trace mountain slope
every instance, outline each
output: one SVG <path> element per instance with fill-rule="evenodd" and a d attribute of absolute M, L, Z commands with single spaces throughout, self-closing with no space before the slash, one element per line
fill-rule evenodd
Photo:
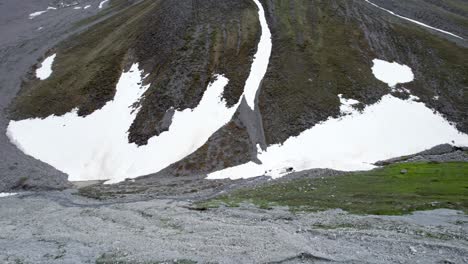
<path fill-rule="evenodd" d="M 246 0 L 228 1 L 142 1 L 131 6 L 125 1 L 115 0 L 110 7 L 120 10 L 108 18 L 69 38 L 52 49 L 46 55 L 58 54 L 52 66 L 53 73 L 47 80 L 39 80 L 31 74 L 11 106 L 11 119 L 16 120 L 63 115 L 76 109 L 79 116 L 87 118 L 113 100 L 121 73 L 137 63 L 144 74 L 143 85 L 150 85 L 141 98 L 132 104 L 136 116 L 128 129 L 128 143 L 151 148 L 150 141 L 170 132 L 177 113 L 195 111 L 210 84 L 216 82 L 216 76 L 224 76 L 228 80 L 221 97 L 227 108 L 238 106 L 232 120 L 210 137 L 204 146 L 188 156 L 181 157 L 161 173 L 178 175 L 203 174 L 249 162 L 259 163 L 258 149 L 266 150 L 272 144 L 282 144 L 329 119 L 343 117 L 343 100 L 351 99 L 357 102 L 351 109 L 362 110 L 379 102 L 386 94 L 405 100 L 416 98 L 455 124 L 460 131 L 468 133 L 468 101 L 467 94 L 468 78 L 467 41 L 443 32 L 450 30 L 461 36 L 466 36 L 465 2 L 456 0 L 441 5 L 427 0 L 419 7 L 411 0 L 407 5 L 390 1 L 338 0 L 324 1 L 320 0 L 306 1 L 264 0 L 260 1 L 266 15 L 260 17 L 255 1 Z M 273 47 L 266 74 L 262 81 L 253 104 L 248 99 L 241 101 L 247 79 L 251 71 L 253 61 L 260 41 L 262 29 L 259 22 L 266 18 Z M 391 87 L 374 77 L 373 68 L 375 59 L 407 65 L 414 74 L 414 81 Z M 433 22 L 444 27 L 440 30 L 435 30 L 424 24 Z M 160 161 L 154 157 L 155 167 L 161 167 Z M 423 23 L 411 20 L 419 17 Z M 393 13 L 385 8 L 391 9 L 402 14 Z M 198 127 L 205 126 L 202 119 Z M 418 10 L 426 15 L 419 16 Z"/>
<path fill-rule="evenodd" d="M 339 101 L 337 95 L 342 93 L 345 98 L 353 98 L 367 105 L 374 103 L 384 94 L 388 93 L 386 86 L 374 78 L 370 70 L 373 57 L 408 65 L 415 73 L 415 82 L 404 86 L 431 107 L 445 114 L 448 119 L 457 123 L 461 131 L 468 132 L 467 115 L 467 84 L 468 61 L 465 55 L 466 49 L 418 26 L 395 18 L 362 1 L 268 1 L 267 10 L 272 10 L 269 17 L 273 32 L 274 54 L 270 63 L 270 69 L 263 83 L 259 100 L 264 123 L 266 137 L 269 144 L 284 142 L 289 136 L 296 135 L 315 124 L 339 113 Z M 441 101 L 432 100 L 433 96 L 440 96 Z M 292 12 L 299 9 L 303 12 Z"/>
<path fill-rule="evenodd" d="M 363 1 L 264 1 L 267 17 L 273 36 L 273 52 L 268 71 L 261 86 L 258 101 L 267 145 L 283 142 L 292 136 L 296 136 L 318 123 L 326 120 L 331 116 L 340 116 L 340 101 L 337 94 L 343 94 L 343 98 L 353 98 L 360 102 L 358 109 L 376 102 L 385 94 L 390 93 L 402 98 L 408 98 L 408 94 L 397 90 L 392 92 L 385 84 L 375 79 L 371 71 L 373 57 L 408 65 L 415 71 L 415 82 L 397 86 L 406 89 L 431 108 L 443 113 L 445 117 L 457 124 L 458 129 L 467 133 L 468 126 L 466 122 L 468 110 L 467 85 L 468 61 L 466 55 L 466 42 L 424 28 L 395 17 Z M 198 161 L 205 155 L 202 151 L 198 158 L 196 153 L 170 168 L 174 169 Z M 264 142 L 252 141 L 249 150 L 243 153 L 245 157 L 256 151 L 255 145 Z M 206 145 L 215 149 L 219 141 L 213 138 Z M 217 158 L 213 155 L 204 159 L 203 165 Z M 223 130 L 230 130 L 227 125 Z M 462 31 L 467 32 L 466 26 Z"/>
<path fill-rule="evenodd" d="M 227 2 L 211 1 L 169 1 L 144 1 L 137 5 L 124 9 L 118 14 L 84 32 L 69 39 L 58 46 L 52 51 L 58 54 L 53 68 L 55 73 L 46 81 L 39 81 L 34 78 L 26 83 L 13 105 L 12 118 L 16 120 L 34 117 L 46 117 L 53 114 L 62 115 L 77 107 L 80 116 L 86 116 L 98 109 L 113 98 L 116 85 L 122 71 L 129 62 L 138 61 L 143 69 L 150 74 L 145 80 L 152 85 L 141 101 L 141 110 L 130 130 L 129 141 L 145 145 L 150 137 L 167 130 L 167 126 L 161 122 L 171 109 L 194 108 L 199 102 L 213 74 L 225 74 L 230 80 L 224 95 L 230 107 L 236 102 L 242 91 L 256 45 L 258 34 L 258 21 L 254 4 L 250 1 Z"/>

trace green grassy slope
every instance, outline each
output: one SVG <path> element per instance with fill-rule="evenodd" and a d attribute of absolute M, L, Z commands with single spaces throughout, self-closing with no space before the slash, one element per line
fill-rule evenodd
<path fill-rule="evenodd" d="M 299 210 L 312 211 L 339 208 L 356 214 L 402 214 L 417 210 L 441 208 L 448 208 L 468 211 L 468 163 L 403 163 L 393 165 L 367 172 L 352 173 L 348 175 L 328 177 L 316 179 L 301 179 L 275 183 L 248 189 L 240 189 L 230 194 L 202 204 L 204 206 L 217 206 L 222 202 L 233 206 L 237 206 L 240 202 L 247 201 L 263 207 L 274 205 L 288 206 L 293 210 Z M 407 170 L 406 175 L 400 172 Z"/>

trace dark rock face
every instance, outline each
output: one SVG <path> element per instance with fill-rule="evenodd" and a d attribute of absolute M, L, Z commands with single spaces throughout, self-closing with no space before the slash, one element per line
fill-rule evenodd
<path fill-rule="evenodd" d="M 168 129 L 158 125 L 164 114 L 170 108 L 181 110 L 188 108 L 195 108 L 198 104 L 214 74 L 223 74 L 229 79 L 229 83 L 225 89 L 224 95 L 229 107 L 238 102 L 250 69 L 250 66 L 259 36 L 259 26 L 255 6 L 250 0 L 241 1 L 163 1 L 160 7 L 151 14 L 148 27 L 154 30 L 144 31 L 137 41 L 136 53 L 139 61 L 144 61 L 143 68 L 151 74 L 149 81 L 151 86 L 142 103 L 142 107 L 130 130 L 129 140 L 140 145 L 145 144 L 149 138 Z"/>

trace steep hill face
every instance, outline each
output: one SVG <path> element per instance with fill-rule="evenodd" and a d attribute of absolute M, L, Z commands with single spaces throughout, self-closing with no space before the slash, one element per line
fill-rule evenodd
<path fill-rule="evenodd" d="M 371 71 L 372 59 L 379 58 L 408 65 L 415 73 L 415 82 L 404 86 L 428 105 L 444 114 L 458 124 L 458 128 L 464 132 L 468 131 L 467 107 L 468 63 L 466 56 L 466 44 L 462 47 L 412 23 L 397 18 L 363 1 L 266 1 L 270 24 L 273 32 L 273 42 L 275 47 L 267 76 L 264 81 L 259 100 L 268 144 L 281 143 L 292 135 L 296 135 L 315 124 L 339 113 L 339 102 L 337 94 L 342 94 L 346 98 L 353 98 L 366 105 L 374 103 L 388 92 L 388 87 L 374 78 Z M 440 100 L 433 100 L 434 96 L 439 96 Z M 468 27 L 463 27 L 465 34 Z"/>
<path fill-rule="evenodd" d="M 428 107 L 442 114 L 462 132 L 468 133 L 468 59 L 467 55 L 468 18 L 466 1 L 426 1 L 304 0 L 260 0 L 271 35 L 272 49 L 267 71 L 256 95 L 255 106 L 251 107 L 242 97 L 262 32 L 257 4 L 251 0 L 222 1 L 210 0 L 174 0 L 140 1 L 136 5 L 124 0 L 114 0 L 109 8 L 116 12 L 101 22 L 59 44 L 46 55 L 57 54 L 52 68 L 53 74 L 47 80 L 38 80 L 32 73 L 11 105 L 11 119 L 16 120 L 62 115 L 77 108 L 80 116 L 87 117 L 113 100 L 121 73 L 136 62 L 145 75 L 143 82 L 150 86 L 135 104 L 136 116 L 128 130 L 128 142 L 145 147 L 150 139 L 170 130 L 175 112 L 197 108 L 210 83 L 214 83 L 216 74 L 224 76 L 229 80 L 222 95 L 227 107 L 237 107 L 233 119 L 212 135 L 204 145 L 187 157 L 183 157 L 160 173 L 175 175 L 204 174 L 252 161 L 258 163 L 257 151 L 285 141 L 328 119 L 343 116 L 341 98 L 351 98 L 360 102 L 353 107 L 360 110 L 376 103 L 387 93 L 403 100 L 415 95 Z M 374 77 L 372 70 L 374 58 L 406 65 L 414 72 L 414 81 L 391 88 Z M 79 22 L 84 24 L 96 21 L 96 17 Z M 408 21 L 401 16 L 421 22 Z M 440 29 L 431 29 L 421 23 Z"/>

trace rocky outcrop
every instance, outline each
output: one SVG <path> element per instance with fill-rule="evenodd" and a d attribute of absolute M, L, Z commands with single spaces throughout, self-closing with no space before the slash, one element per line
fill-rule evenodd
<path fill-rule="evenodd" d="M 421 152 L 414 154 L 390 159 L 376 162 L 375 165 L 380 166 L 390 165 L 391 164 L 405 162 L 468 162 L 468 154 L 466 148 L 457 147 L 447 144 L 443 144 Z"/>

